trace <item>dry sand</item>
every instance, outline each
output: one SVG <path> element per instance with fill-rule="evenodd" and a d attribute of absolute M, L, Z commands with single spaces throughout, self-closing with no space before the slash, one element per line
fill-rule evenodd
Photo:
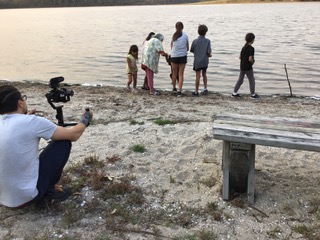
<path fill-rule="evenodd" d="M 64 104 L 65 121 L 77 121 L 83 108 L 89 106 L 94 110 L 94 121 L 87 129 L 80 140 L 74 143 L 68 166 L 83 161 L 86 157 L 95 156 L 102 160 L 117 156 L 122 160 L 106 165 L 105 171 L 116 179 L 128 175 L 132 176 L 132 184 L 142 189 L 146 201 L 143 206 L 147 214 L 151 210 L 165 210 L 167 217 L 178 218 L 169 224 L 158 221 L 141 224 L 126 223 L 123 230 L 112 231 L 107 227 L 110 217 L 101 206 L 101 213 L 89 214 L 67 226 L 60 224 L 66 213 L 67 206 L 77 199 L 77 195 L 61 204 L 62 210 L 35 211 L 31 208 L 16 210 L 0 207 L 0 239 L 190 239 L 320 239 L 320 211 L 319 207 L 320 181 L 319 171 L 320 167 L 320 153 L 261 146 L 256 147 L 256 203 L 250 207 L 242 195 L 229 202 L 223 201 L 221 197 L 222 177 L 221 165 L 222 142 L 213 138 L 212 128 L 215 115 L 232 113 L 314 119 L 319 119 L 320 113 L 319 100 L 310 98 L 279 96 L 263 96 L 258 100 L 251 100 L 247 94 L 240 99 L 234 99 L 229 96 L 211 92 L 208 96 L 192 97 L 189 91 L 180 99 L 168 92 L 164 92 L 159 96 L 150 96 L 147 91 L 140 90 L 138 94 L 128 93 L 125 89 L 112 87 L 93 87 L 71 86 L 75 93 L 70 102 Z M 46 85 L 26 83 L 14 83 L 27 96 L 29 108 L 36 108 L 39 114 L 54 120 L 55 112 L 47 103 L 44 95 L 50 90 Z M 87 186 L 81 192 L 83 204 L 79 205 L 79 211 L 94 200 L 94 191 Z M 213 204 L 221 215 L 221 220 L 205 214 L 208 205 Z M 145 145 L 146 153 L 135 153 L 129 148 L 136 144 Z M 178 123 L 161 126 L 153 122 L 160 117 Z M 188 216 L 190 209 L 201 209 L 203 213 L 199 215 L 195 212 Z M 180 219 L 187 215 L 184 225 Z M 133 120 L 141 124 L 131 124 Z M 181 211 L 177 216 L 176 211 Z"/>

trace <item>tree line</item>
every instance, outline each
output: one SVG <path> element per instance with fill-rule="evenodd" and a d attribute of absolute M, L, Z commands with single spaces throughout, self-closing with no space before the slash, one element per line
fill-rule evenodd
<path fill-rule="evenodd" d="M 185 3 L 198 2 L 202 0 L 0 0 L 0 8 L 26 8 L 49 7 L 66 7 L 89 6 L 107 6 L 128 5 L 146 5 L 169 4 L 180 4 Z"/>

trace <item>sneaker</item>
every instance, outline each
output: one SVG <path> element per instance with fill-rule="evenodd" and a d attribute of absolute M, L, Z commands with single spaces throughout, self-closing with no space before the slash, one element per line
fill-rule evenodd
<path fill-rule="evenodd" d="M 131 92 L 131 88 L 128 84 L 127 87 L 127 91 Z"/>
<path fill-rule="evenodd" d="M 199 97 L 200 96 L 199 92 L 192 92 L 192 96 Z"/>
<path fill-rule="evenodd" d="M 53 200 L 61 202 L 66 200 L 70 196 L 72 192 L 70 187 L 61 187 L 56 185 L 55 188 L 54 192 L 46 194 L 45 194 L 43 198 L 49 200 Z"/>
<path fill-rule="evenodd" d="M 252 99 L 256 99 L 260 98 L 258 94 L 254 93 L 256 94 L 253 94 L 249 97 Z"/>
<path fill-rule="evenodd" d="M 201 93 L 204 95 L 208 95 L 208 90 L 206 89 Z"/>
<path fill-rule="evenodd" d="M 175 94 L 177 93 L 177 88 L 173 88 L 172 92 Z"/>
<path fill-rule="evenodd" d="M 150 95 L 160 95 L 160 92 L 155 90 L 152 94 L 151 92 Z"/>
<path fill-rule="evenodd" d="M 232 93 L 232 97 L 237 98 L 241 97 L 241 95 L 237 93 Z"/>
<path fill-rule="evenodd" d="M 182 97 L 182 93 L 181 92 L 177 92 L 177 97 Z"/>

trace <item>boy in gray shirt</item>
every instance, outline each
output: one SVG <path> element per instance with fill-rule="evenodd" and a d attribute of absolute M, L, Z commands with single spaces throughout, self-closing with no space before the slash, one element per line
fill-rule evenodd
<path fill-rule="evenodd" d="M 199 87 L 201 75 L 201 72 L 203 77 L 204 89 L 203 94 L 206 95 L 208 94 L 207 85 L 207 78 L 206 71 L 208 67 L 209 61 L 209 57 L 211 57 L 211 44 L 209 39 L 205 38 L 206 32 L 207 34 L 208 29 L 206 25 L 199 25 L 198 30 L 198 34 L 199 34 L 198 38 L 193 41 L 191 47 L 190 52 L 194 53 L 194 60 L 193 69 L 196 73 L 195 92 L 192 93 L 193 96 L 199 96 Z"/>

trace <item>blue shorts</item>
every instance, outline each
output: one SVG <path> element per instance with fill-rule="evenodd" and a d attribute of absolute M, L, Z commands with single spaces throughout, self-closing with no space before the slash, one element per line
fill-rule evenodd
<path fill-rule="evenodd" d="M 171 57 L 171 63 L 180 64 L 186 64 L 187 62 L 187 56 L 183 56 L 185 57 Z"/>

